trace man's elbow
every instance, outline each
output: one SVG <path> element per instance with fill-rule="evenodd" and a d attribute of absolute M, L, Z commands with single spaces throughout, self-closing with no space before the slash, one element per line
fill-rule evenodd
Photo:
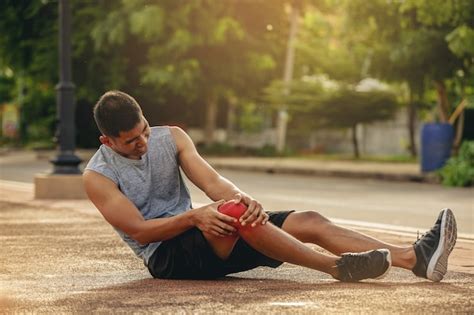
<path fill-rule="evenodd" d="M 128 234 L 130 238 L 137 242 L 141 245 L 146 245 L 152 242 L 154 240 L 151 240 L 148 234 L 146 231 L 139 229 L 136 230 Z"/>
<path fill-rule="evenodd" d="M 216 175 L 216 176 L 210 179 L 204 189 L 205 194 L 212 199 L 217 197 L 215 196 L 222 196 L 226 189 L 222 186 L 226 181 L 226 179 L 220 175 Z M 217 198 L 220 199 L 220 197 Z"/>
<path fill-rule="evenodd" d="M 151 242 L 149 234 L 146 228 L 146 224 L 143 224 L 147 221 L 143 221 L 141 222 L 136 222 L 136 224 L 126 226 L 126 227 L 122 228 L 120 227 L 116 227 L 121 230 L 129 237 L 133 240 L 137 242 L 141 245 L 146 245 L 150 243 Z M 111 221 L 110 224 L 114 225 Z"/>
<path fill-rule="evenodd" d="M 134 234 L 129 234 L 129 237 L 140 244 L 141 246 L 149 244 L 150 242 L 146 236 L 141 233 L 132 233 Z"/>

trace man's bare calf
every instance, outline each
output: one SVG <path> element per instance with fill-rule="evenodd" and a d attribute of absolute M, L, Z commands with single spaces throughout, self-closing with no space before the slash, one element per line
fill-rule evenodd
<path fill-rule="evenodd" d="M 259 225 L 255 227 L 247 226 L 243 226 L 239 223 L 236 223 L 237 235 L 222 237 L 215 236 L 208 233 L 203 233 L 218 256 L 222 259 L 226 259 L 230 254 L 239 237 L 241 237 L 251 246 L 265 255 L 274 259 L 306 267 L 327 273 L 337 279 L 341 278 L 340 271 L 337 263 L 340 259 L 340 255 L 329 255 L 317 252 L 305 245 L 302 240 L 307 241 L 304 237 L 305 233 L 299 234 L 302 238 L 301 240 L 286 231 L 285 228 L 280 229 L 271 224 Z M 295 228 L 298 223 L 307 218 L 307 212 L 302 216 L 295 213 L 289 215 L 284 224 L 290 231 Z M 237 219 L 245 212 L 246 208 L 241 206 L 240 211 L 235 211 L 236 208 L 231 207 L 221 212 L 232 216 Z M 293 219 L 287 225 L 286 221 L 293 217 Z M 313 230 L 319 227 L 313 226 Z M 220 209 L 226 208 L 222 206 Z"/>

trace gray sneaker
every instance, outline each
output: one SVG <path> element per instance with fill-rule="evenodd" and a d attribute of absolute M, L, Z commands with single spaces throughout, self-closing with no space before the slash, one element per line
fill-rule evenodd
<path fill-rule="evenodd" d="M 416 265 L 412 270 L 415 275 L 437 282 L 442 280 L 447 271 L 448 262 L 448 258 L 455 245 L 457 237 L 457 227 L 455 218 L 453 213 L 450 209 L 446 208 L 441 211 L 435 224 L 430 230 L 419 238 L 413 245 L 416 255 Z"/>
<path fill-rule="evenodd" d="M 355 282 L 366 279 L 381 279 L 389 272 L 392 263 L 390 251 L 387 249 L 379 249 L 358 253 L 348 253 L 342 254 L 340 259 L 335 262 L 339 272 L 339 276 L 337 279 L 344 282 Z"/>

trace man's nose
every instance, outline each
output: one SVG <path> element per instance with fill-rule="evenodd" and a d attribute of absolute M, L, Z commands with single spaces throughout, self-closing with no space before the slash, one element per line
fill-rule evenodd
<path fill-rule="evenodd" d="M 137 145 L 140 147 L 145 146 L 147 144 L 147 140 L 148 140 L 146 136 L 142 135 L 141 135 L 138 140 Z"/>

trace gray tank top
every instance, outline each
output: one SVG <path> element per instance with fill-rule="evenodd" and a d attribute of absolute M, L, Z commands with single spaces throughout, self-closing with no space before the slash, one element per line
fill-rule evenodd
<path fill-rule="evenodd" d="M 176 145 L 168 126 L 152 127 L 148 145 L 148 152 L 139 160 L 134 160 L 123 157 L 105 145 L 101 145 L 84 169 L 94 171 L 112 180 L 123 194 L 138 208 L 145 220 L 157 218 L 164 218 L 181 214 L 192 207 L 189 191 L 184 182 L 179 168 Z M 149 259 L 161 242 L 157 242 L 141 245 L 119 229 L 115 228 L 119 235 L 144 262 L 146 266 Z"/>

